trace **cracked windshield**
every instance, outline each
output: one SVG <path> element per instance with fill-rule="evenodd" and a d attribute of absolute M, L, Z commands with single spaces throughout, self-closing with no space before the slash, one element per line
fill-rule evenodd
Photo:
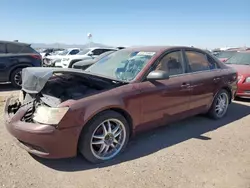
<path fill-rule="evenodd" d="M 109 55 L 107 57 L 103 58 L 95 63 L 96 64 L 92 66 L 85 70 L 87 71 L 105 76 L 111 77 L 122 81 L 130 81 L 134 79 L 137 75 L 146 65 L 149 60 L 154 56 L 155 52 L 147 52 L 126 50 L 122 50 Z"/>

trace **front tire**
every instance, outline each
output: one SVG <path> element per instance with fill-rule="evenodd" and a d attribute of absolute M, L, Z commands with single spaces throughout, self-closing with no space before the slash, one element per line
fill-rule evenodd
<path fill-rule="evenodd" d="M 122 152 L 125 148 L 128 142 L 129 138 L 129 126 L 126 119 L 120 114 L 114 111 L 104 111 L 98 115 L 87 124 L 84 128 L 81 136 L 79 142 L 79 150 L 84 157 L 89 161 L 93 163 L 101 163 L 110 160 L 114 158 Z"/>
<path fill-rule="evenodd" d="M 230 101 L 229 93 L 226 90 L 222 89 L 222 90 L 218 92 L 214 99 L 213 103 L 208 113 L 209 116 L 213 119 L 220 119 L 224 117 L 226 115 Z"/>
<path fill-rule="evenodd" d="M 20 89 L 22 86 L 22 68 L 18 68 L 12 72 L 10 78 L 10 80 L 12 84 L 15 88 Z"/>

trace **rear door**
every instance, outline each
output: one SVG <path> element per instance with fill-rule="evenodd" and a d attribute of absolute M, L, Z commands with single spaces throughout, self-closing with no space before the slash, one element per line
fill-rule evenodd
<path fill-rule="evenodd" d="M 206 111 L 212 102 L 213 100 L 214 94 L 216 93 L 217 89 L 217 84 L 219 84 L 221 79 L 219 75 L 220 75 L 220 71 L 221 71 L 214 62 L 210 62 L 206 53 L 203 52 L 198 50 L 192 50 L 189 49 L 185 50 L 185 57 L 188 64 L 188 72 L 191 77 L 192 77 L 191 86 L 192 94 L 190 102 L 190 109 L 193 113 L 194 114 L 201 113 L 202 111 Z"/>

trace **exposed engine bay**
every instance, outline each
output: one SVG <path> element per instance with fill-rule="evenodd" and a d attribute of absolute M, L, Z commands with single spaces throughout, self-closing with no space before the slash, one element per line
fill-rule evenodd
<path fill-rule="evenodd" d="M 95 84 L 88 82 L 82 78 L 78 76 L 70 75 L 65 75 L 59 76 L 55 75 L 54 77 L 47 82 L 45 86 L 40 93 L 35 96 L 33 95 L 35 94 L 26 94 L 24 99 L 24 103 L 28 102 L 33 99 L 34 99 L 34 97 L 42 103 L 43 103 L 51 107 L 55 107 L 59 105 L 61 103 L 67 100 L 72 99 L 77 100 L 89 95 L 97 92 L 106 89 L 105 87 L 98 85 L 100 84 Z"/>
<path fill-rule="evenodd" d="M 55 108 L 63 102 L 71 99 L 76 100 L 107 90 L 120 86 L 122 83 L 110 80 L 103 79 L 89 75 L 84 74 L 80 74 L 76 71 L 67 71 L 59 73 L 48 74 L 46 69 L 51 70 L 45 67 L 45 70 L 39 71 L 35 75 L 34 71 L 24 71 L 22 77 L 24 81 L 22 90 L 20 91 L 20 95 L 19 100 L 14 101 L 8 108 L 9 113 L 15 114 L 19 108 L 24 106 L 28 109 L 26 113 L 23 118 L 23 121 L 29 122 L 33 122 L 33 115 L 38 107 L 43 106 Z"/>

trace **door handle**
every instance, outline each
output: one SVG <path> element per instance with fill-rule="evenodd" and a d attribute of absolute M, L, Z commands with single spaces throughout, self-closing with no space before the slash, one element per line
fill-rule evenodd
<path fill-rule="evenodd" d="M 183 88 L 187 88 L 191 86 L 190 85 L 189 83 L 182 83 L 181 87 Z"/>
<path fill-rule="evenodd" d="M 217 81 L 221 80 L 221 77 L 216 77 L 212 80 L 214 80 L 214 82 L 219 82 Z"/>

